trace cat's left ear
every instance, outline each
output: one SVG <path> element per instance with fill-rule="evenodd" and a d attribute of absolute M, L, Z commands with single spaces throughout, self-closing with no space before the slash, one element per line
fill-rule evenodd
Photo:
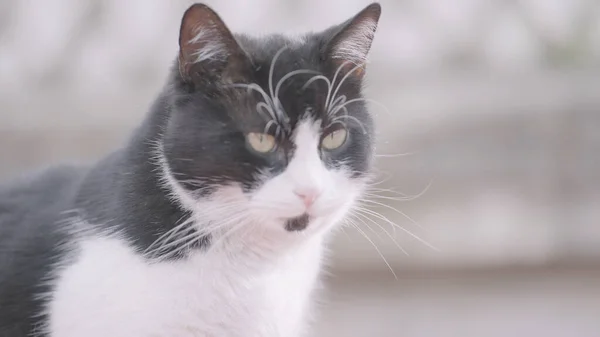
<path fill-rule="evenodd" d="M 203 4 L 195 4 L 186 10 L 183 16 L 180 29 L 179 44 L 180 48 L 179 55 L 179 70 L 184 81 L 197 83 L 203 81 L 221 80 L 225 82 L 232 81 L 242 73 L 244 68 L 250 61 L 228 28 L 215 11 Z"/>
<path fill-rule="evenodd" d="M 352 74 L 361 77 L 364 72 L 365 65 L 371 46 L 381 13 L 381 7 L 379 3 L 372 3 L 352 18 L 340 25 L 330 41 L 327 44 L 325 52 L 327 58 L 332 61 L 337 68 L 342 67 L 348 70 L 357 67 Z"/>

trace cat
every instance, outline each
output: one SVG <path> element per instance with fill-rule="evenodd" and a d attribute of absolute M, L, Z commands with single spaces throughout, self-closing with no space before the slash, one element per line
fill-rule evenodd
<path fill-rule="evenodd" d="M 345 22 L 319 32 L 308 33 L 296 39 L 277 34 L 261 38 L 232 33 L 215 11 L 203 4 L 195 4 L 186 10 L 181 21 L 178 55 L 165 86 L 149 110 L 147 117 L 123 146 L 90 166 L 60 166 L 5 184 L 0 191 L 0 336 L 18 337 L 33 336 L 54 337 L 193 337 L 242 337 L 304 336 L 316 309 L 314 303 L 325 245 L 333 229 L 338 227 L 372 179 L 375 126 L 362 94 L 366 61 L 381 13 L 380 4 L 373 3 Z"/>

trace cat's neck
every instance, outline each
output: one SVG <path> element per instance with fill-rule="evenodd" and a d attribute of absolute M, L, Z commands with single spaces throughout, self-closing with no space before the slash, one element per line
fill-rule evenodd
<path fill-rule="evenodd" d="M 295 236 L 290 233 L 265 232 L 258 230 L 250 223 L 244 223 L 244 227 L 255 230 L 242 230 L 225 237 L 216 236 L 209 247 L 202 251 L 198 251 L 190 256 L 190 262 L 198 264 L 205 263 L 205 259 L 210 259 L 219 264 L 222 269 L 231 269 L 247 275 L 265 275 L 277 270 L 293 268 L 304 261 L 318 269 L 322 257 L 324 244 L 327 239 L 326 235 L 314 235 L 307 237 L 301 235 Z"/>
<path fill-rule="evenodd" d="M 155 241 L 160 234 L 172 228 L 190 215 L 184 208 L 169 196 L 169 191 L 162 185 L 159 164 L 156 160 L 156 146 L 161 140 L 162 132 L 168 119 L 170 104 L 167 94 L 162 94 L 154 103 L 141 126 L 137 129 L 124 147 L 108 155 L 91 168 L 80 190 L 75 206 L 80 211 L 85 221 L 107 232 L 117 232 L 136 245 L 138 250 L 143 251 Z"/>

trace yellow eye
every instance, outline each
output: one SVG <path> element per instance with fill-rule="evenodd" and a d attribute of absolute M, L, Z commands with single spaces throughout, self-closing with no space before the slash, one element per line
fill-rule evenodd
<path fill-rule="evenodd" d="M 276 144 L 274 136 L 268 134 L 251 132 L 247 134 L 247 140 L 251 147 L 256 151 L 260 153 L 266 153 L 274 150 Z"/>
<path fill-rule="evenodd" d="M 345 143 L 347 136 L 347 130 L 345 129 L 339 129 L 330 133 L 324 137 L 321 143 L 322 147 L 328 150 L 333 150 L 338 148 Z"/>

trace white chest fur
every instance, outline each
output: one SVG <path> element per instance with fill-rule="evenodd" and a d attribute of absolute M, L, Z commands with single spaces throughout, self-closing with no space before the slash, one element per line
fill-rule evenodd
<path fill-rule="evenodd" d="M 50 317 L 49 328 L 51 337 L 147 337 L 241 337 L 300 336 L 309 309 L 311 293 L 314 288 L 320 266 L 322 238 L 316 238 L 270 266 L 256 269 L 240 259 L 217 252 L 208 253 L 199 252 L 185 261 L 150 264 L 122 240 L 114 238 L 94 238 L 82 242 L 76 262 L 65 269 L 60 273 L 49 309 Z"/>

